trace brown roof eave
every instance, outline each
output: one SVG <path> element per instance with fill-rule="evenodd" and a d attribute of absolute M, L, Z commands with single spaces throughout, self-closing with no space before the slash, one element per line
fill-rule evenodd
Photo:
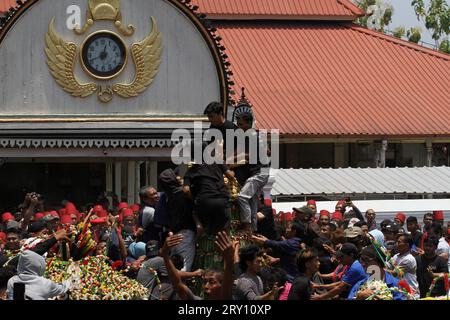
<path fill-rule="evenodd" d="M 312 140 L 320 142 L 321 141 L 334 141 L 338 142 L 342 141 L 375 140 L 399 140 L 403 141 L 414 140 L 414 141 L 421 140 L 439 140 L 446 141 L 450 142 L 450 133 L 446 134 L 438 134 L 408 135 L 353 135 L 349 134 L 335 135 L 325 135 L 303 134 L 298 134 L 280 133 L 280 141 L 287 140 L 291 142 L 298 140 L 299 142 L 306 141 L 312 141 Z"/>

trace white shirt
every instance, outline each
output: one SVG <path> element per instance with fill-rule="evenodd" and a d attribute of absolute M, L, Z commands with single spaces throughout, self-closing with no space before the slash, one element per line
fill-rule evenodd
<path fill-rule="evenodd" d="M 449 257 L 450 255 L 450 246 L 447 242 L 444 237 L 441 237 L 439 240 L 438 246 L 435 253 L 438 255 L 446 253 Z M 447 260 L 447 262 L 450 269 L 450 259 Z"/>
<path fill-rule="evenodd" d="M 413 255 L 409 252 L 403 255 L 397 254 L 393 257 L 393 260 L 398 267 L 402 269 L 404 273 L 402 278 L 406 281 L 413 291 L 414 292 L 414 296 L 419 297 L 419 287 L 416 274 L 417 268 L 417 264 L 416 260 Z"/>

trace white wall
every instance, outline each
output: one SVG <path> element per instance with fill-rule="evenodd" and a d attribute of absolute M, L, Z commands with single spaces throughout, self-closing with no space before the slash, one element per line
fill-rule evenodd
<path fill-rule="evenodd" d="M 143 0 L 121 1 L 121 6 L 124 25 L 133 24 L 137 29 L 132 37 L 122 37 L 128 45 L 141 40 L 149 34 L 151 27 L 150 16 L 156 17 L 159 29 L 162 34 L 164 47 L 160 69 L 152 85 L 138 97 L 124 100 L 116 95 L 108 105 L 98 102 L 96 94 L 84 99 L 72 97 L 56 84 L 48 69 L 44 51 L 46 34 L 50 20 L 56 17 L 56 31 L 66 39 L 79 45 L 92 32 L 106 28 L 116 32 L 112 21 L 96 21 L 91 29 L 84 36 L 77 36 L 66 28 L 67 15 L 66 10 L 69 5 L 77 4 L 81 7 L 83 24 L 88 0 L 40 0 L 20 17 L 0 45 L 0 116 L 5 115 L 99 114 L 192 115 L 201 115 L 206 105 L 213 100 L 220 100 L 220 93 L 218 75 L 211 53 L 200 33 L 188 18 L 165 0 Z M 134 64 L 132 58 L 123 73 L 111 82 L 96 82 L 105 85 L 132 81 L 134 77 Z M 77 59 L 76 68 L 76 75 L 81 82 L 93 81 L 84 73 Z"/>

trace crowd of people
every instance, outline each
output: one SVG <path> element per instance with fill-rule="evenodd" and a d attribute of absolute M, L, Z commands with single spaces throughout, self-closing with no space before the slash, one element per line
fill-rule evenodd
<path fill-rule="evenodd" d="M 227 300 L 319 300 L 342 299 L 370 300 L 383 299 L 403 300 L 445 296 L 449 294 L 448 270 L 450 265 L 449 222 L 445 225 L 443 211 L 435 211 L 425 214 L 422 224 L 414 217 L 399 212 L 392 218 L 376 224 L 376 210 L 368 209 L 364 215 L 350 198 L 338 201 L 332 214 L 328 210 L 317 211 L 316 201 L 312 200 L 288 213 L 278 213 L 272 208 L 271 201 L 262 197 L 261 191 L 268 178 L 263 165 L 246 163 L 238 166 L 200 163 L 191 163 L 185 174 L 181 175 L 179 169 L 167 169 L 160 174 L 158 182 L 159 193 L 155 187 L 145 186 L 139 192 L 140 204 L 110 203 L 103 198 L 91 207 L 81 209 L 66 199 L 57 210 L 48 210 L 42 196 L 34 192 L 26 194 L 24 200 L 14 213 L 6 212 L 1 215 L 0 234 L 0 299 L 15 299 L 21 284 L 26 300 L 47 299 L 70 292 L 70 283 L 55 283 L 43 277 L 47 258 L 67 259 L 66 245 L 71 241 L 71 235 L 79 224 L 85 222 L 92 232 L 95 245 L 87 251 L 87 255 L 102 256 L 116 270 L 126 270 L 126 276 L 135 279 L 149 290 L 148 300 L 198 300 L 202 299 Z M 205 110 L 212 127 L 222 131 L 237 128 L 233 123 L 224 119 L 222 105 L 213 102 Z M 198 242 L 202 238 L 211 239 L 210 254 L 217 255 L 220 265 L 198 265 L 196 258 L 200 253 Z M 245 131 L 252 127 L 253 115 L 244 113 L 238 117 L 238 127 Z M 232 198 L 223 177 L 241 186 L 236 199 Z M 193 279 L 201 280 L 201 287 L 195 286 Z M 237 217 L 235 224 L 231 216 Z"/>

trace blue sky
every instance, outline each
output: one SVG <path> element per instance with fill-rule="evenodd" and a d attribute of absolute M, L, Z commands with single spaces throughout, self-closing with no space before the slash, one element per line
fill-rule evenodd
<path fill-rule="evenodd" d="M 420 27 L 422 30 L 422 41 L 432 44 L 434 44 L 434 41 L 431 37 L 431 32 L 426 29 L 424 23 L 417 20 L 413 7 L 411 5 L 411 0 L 384 0 L 388 3 L 391 3 L 394 8 L 394 13 L 391 23 L 388 28 L 392 30 L 399 26 L 404 26 L 407 31 L 411 27 L 421 26 Z M 450 5 L 450 0 L 446 0 L 449 5 Z M 430 0 L 426 0 L 427 4 Z"/>

